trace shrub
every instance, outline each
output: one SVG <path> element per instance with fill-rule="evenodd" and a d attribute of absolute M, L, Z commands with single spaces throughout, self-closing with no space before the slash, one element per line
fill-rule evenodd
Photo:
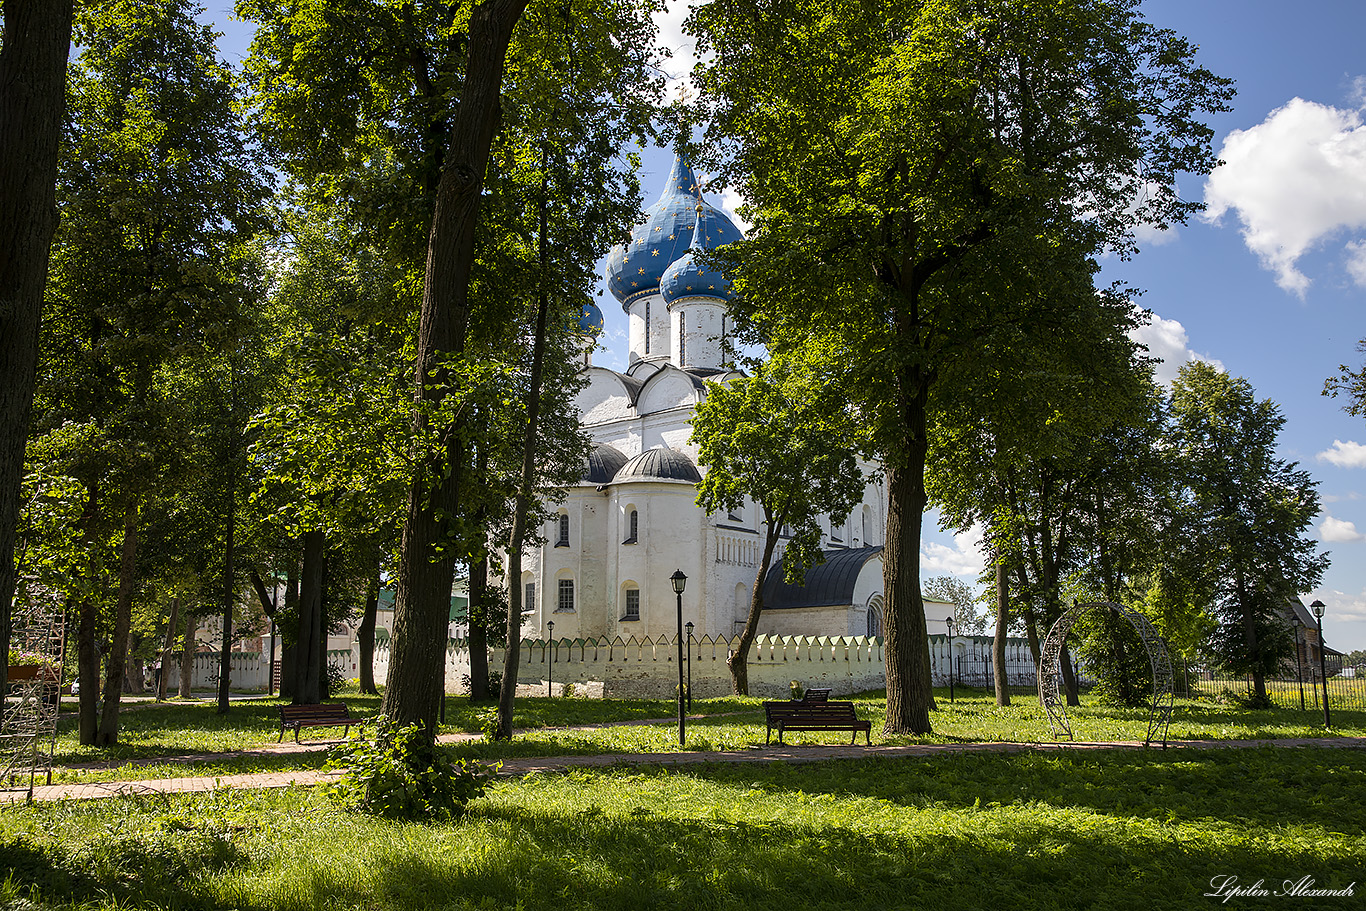
<path fill-rule="evenodd" d="M 325 688 L 328 696 L 333 696 L 343 691 L 347 683 L 345 673 L 341 666 L 328 662 L 325 669 Z"/>
<path fill-rule="evenodd" d="M 429 742 L 420 725 L 399 726 L 385 717 L 376 718 L 374 740 L 358 739 L 335 748 L 328 763 L 328 769 L 343 769 L 344 773 L 330 789 L 332 794 L 351 807 L 385 818 L 411 820 L 448 818 L 461 813 L 469 801 L 482 795 L 497 768 L 461 761 L 454 762 Z"/>

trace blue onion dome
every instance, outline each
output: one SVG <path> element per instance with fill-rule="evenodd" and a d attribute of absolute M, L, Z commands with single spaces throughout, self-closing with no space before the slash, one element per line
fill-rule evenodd
<path fill-rule="evenodd" d="M 646 210 L 644 222 L 634 227 L 628 244 L 615 246 L 609 255 L 606 270 L 607 286 L 626 311 L 639 298 L 658 292 L 664 272 L 690 249 L 697 220 L 696 208 L 700 200 L 699 184 L 691 168 L 681 157 L 676 159 L 667 184 L 659 200 Z M 720 209 L 702 201 L 704 212 L 713 240 L 708 248 L 740 238 L 741 232 Z"/>
<path fill-rule="evenodd" d="M 702 478 L 696 466 L 685 453 L 665 446 L 661 446 L 646 450 L 628 461 L 616 472 L 613 481 L 618 482 L 636 480 L 677 480 L 696 484 L 701 482 Z"/>
<path fill-rule="evenodd" d="M 604 316 L 600 308 L 591 299 L 583 300 L 577 319 L 571 327 L 571 333 L 585 339 L 596 338 L 602 333 L 604 322 Z"/>
<path fill-rule="evenodd" d="M 725 243 L 713 235 L 714 226 L 702 205 L 698 204 L 695 209 L 697 214 L 697 226 L 688 252 L 667 269 L 662 277 L 660 285 L 661 295 L 667 304 L 686 298 L 711 298 L 723 302 L 734 300 L 735 294 L 728 279 L 718 271 L 707 271 L 699 261 L 698 254 Z"/>

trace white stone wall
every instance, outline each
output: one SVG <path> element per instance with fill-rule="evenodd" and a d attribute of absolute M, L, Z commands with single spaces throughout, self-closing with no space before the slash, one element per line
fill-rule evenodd
<path fill-rule="evenodd" d="M 676 692 L 678 673 L 676 637 L 660 636 L 656 639 L 572 640 L 524 640 L 521 646 L 518 685 L 561 690 L 566 682 L 610 698 L 668 698 Z M 748 672 L 752 696 L 786 697 L 792 679 L 806 686 L 828 687 L 839 696 L 885 687 L 885 669 L 882 640 L 863 637 L 760 637 L 751 648 Z M 733 643 L 722 638 L 695 638 L 691 646 L 693 694 L 702 699 L 731 693 L 727 660 Z M 951 651 L 946 637 L 931 636 L 932 679 L 940 687 L 948 682 L 950 653 L 959 658 L 954 670 L 955 680 L 989 686 L 990 674 L 983 678 L 979 668 L 963 662 L 981 652 L 989 654 L 991 637 L 956 637 Z M 469 672 L 469 651 L 464 641 L 453 641 L 448 645 L 445 682 L 447 693 L 464 693 Z M 1013 683 L 1034 685 L 1034 667 L 1024 640 L 1010 640 L 1007 649 L 1007 671 Z M 388 675 L 388 649 L 376 647 L 375 676 L 380 681 Z M 502 649 L 489 650 L 489 669 L 500 670 L 504 659 Z"/>

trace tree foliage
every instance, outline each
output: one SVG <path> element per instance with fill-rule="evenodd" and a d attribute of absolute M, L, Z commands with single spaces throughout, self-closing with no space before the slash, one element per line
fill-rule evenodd
<path fill-rule="evenodd" d="M 1279 611 L 1286 598 L 1316 586 L 1329 562 L 1314 539 L 1303 536 L 1319 512 L 1317 485 L 1303 469 L 1276 456 L 1276 442 L 1285 419 L 1271 400 L 1257 400 L 1249 383 L 1196 360 L 1183 365 L 1171 388 L 1171 427 L 1168 451 L 1182 486 L 1178 515 L 1168 545 L 1178 558 L 1174 565 L 1178 575 L 1202 592 L 1219 623 L 1207 645 L 1215 658 L 1232 671 L 1253 674 L 1255 699 L 1266 703 L 1265 677 L 1292 648 L 1287 625 Z"/>
<path fill-rule="evenodd" d="M 1228 83 L 1196 65 L 1190 43 L 1143 20 L 1136 0 L 1056 4 L 1042 0 L 885 0 L 878 2 L 714 0 L 697 8 L 690 21 L 702 50 L 715 55 L 698 76 L 720 151 L 715 164 L 747 200 L 756 225 L 749 238 L 713 254 L 730 268 L 742 303 L 741 326 L 779 350 L 813 333 L 832 336 L 852 366 L 845 393 L 869 425 L 874 448 L 888 471 L 887 563 L 888 732 L 926 732 L 932 700 L 918 566 L 932 390 L 959 364 L 990 367 L 1018 333 L 1059 325 L 1093 274 L 1092 255 L 1103 250 L 1131 253 L 1136 225 L 1180 223 L 1197 206 L 1176 195 L 1175 175 L 1212 167 L 1211 132 L 1198 115 L 1226 107 Z"/>
<path fill-rule="evenodd" d="M 739 511 L 747 497 L 757 505 L 763 517 L 763 541 L 745 626 L 728 662 L 735 694 L 748 695 L 747 669 L 749 649 L 756 635 L 763 606 L 763 589 L 781 536 L 790 537 L 782 555 L 784 578 L 801 585 L 809 568 L 823 562 L 821 521 L 827 517 L 838 528 L 862 498 L 865 480 L 855 457 L 862 433 L 856 416 L 825 379 L 826 371 L 809 350 L 804 357 L 780 356 L 756 366 L 753 375 L 707 385 L 708 393 L 693 415 L 691 440 L 699 447 L 699 463 L 709 468 L 698 491 L 697 504 L 710 511 Z"/>

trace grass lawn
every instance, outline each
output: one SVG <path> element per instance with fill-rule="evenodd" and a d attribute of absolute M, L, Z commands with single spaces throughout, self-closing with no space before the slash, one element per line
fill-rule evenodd
<path fill-rule="evenodd" d="M 242 909 L 479 909 L 775 909 L 1179 909 L 1247 906 L 1252 900 L 1206 898 L 1213 876 L 1235 876 L 1247 886 L 1263 879 L 1270 890 L 1311 875 L 1319 888 L 1354 886 L 1355 898 L 1275 899 L 1275 907 L 1359 908 L 1366 889 L 1366 752 L 1329 749 L 1261 749 L 1236 751 L 1056 753 L 730 765 L 673 772 L 657 769 L 580 771 L 496 781 L 462 820 L 439 824 L 392 823 L 344 812 L 318 791 L 220 792 L 16 807 L 0 813 L 0 907 Z"/>
<path fill-rule="evenodd" d="M 216 756 L 206 761 L 177 761 L 176 757 L 248 749 L 275 743 L 279 731 L 278 700 L 235 701 L 226 717 L 217 714 L 214 702 L 143 704 L 121 715 L 120 744 L 106 751 L 76 744 L 74 715 L 63 715 L 54 758 L 58 768 L 54 781 L 88 781 L 226 774 L 318 767 L 326 760 L 322 753 L 274 755 Z M 670 721 L 676 706 L 668 700 L 598 700 L 533 697 L 517 699 L 514 724 L 525 731 L 509 743 L 463 742 L 450 748 L 457 757 L 487 760 L 532 756 L 678 752 L 676 726 Z M 938 693 L 938 709 L 930 716 L 935 732 L 928 737 L 885 737 L 879 732 L 885 712 L 885 694 L 872 692 L 853 697 L 859 716 L 873 720 L 873 743 L 1043 742 L 1052 740 L 1045 714 L 1034 697 L 1015 697 L 1012 706 L 998 709 L 989 693 L 959 687 L 951 703 L 946 690 Z M 1289 709 L 1249 711 L 1205 701 L 1177 700 L 1169 739 L 1227 739 L 1366 736 L 1366 711 L 1334 711 L 1334 731 L 1324 732 L 1319 714 Z M 694 701 L 688 728 L 688 750 L 744 750 L 765 742 L 761 699 L 728 697 Z M 1086 702 L 1070 712 L 1076 739 L 1095 741 L 1142 741 L 1147 729 L 1147 710 L 1112 709 Z M 490 705 L 472 705 L 463 697 L 450 697 L 443 733 L 477 733 Z M 367 717 L 379 711 L 379 697 L 348 693 L 338 697 L 356 714 Z M 838 733 L 792 734 L 786 740 L 800 744 L 845 742 Z M 314 729 L 304 739 L 327 739 L 341 733 Z M 113 768 L 85 769 L 74 767 L 87 762 L 116 763 Z"/>

